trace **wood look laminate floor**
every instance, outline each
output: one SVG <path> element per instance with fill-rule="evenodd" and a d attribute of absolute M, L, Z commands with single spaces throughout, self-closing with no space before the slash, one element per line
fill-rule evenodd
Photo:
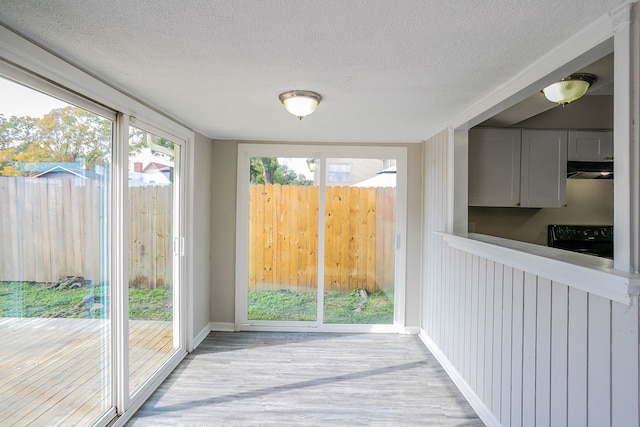
<path fill-rule="evenodd" d="M 450 426 L 454 425 L 479 426 L 484 425 L 435 359 L 416 335 L 371 334 L 261 333 L 257 332 L 229 333 L 214 332 L 209 335 L 197 349 L 186 358 L 126 425 L 135 427 L 148 426 Z"/>

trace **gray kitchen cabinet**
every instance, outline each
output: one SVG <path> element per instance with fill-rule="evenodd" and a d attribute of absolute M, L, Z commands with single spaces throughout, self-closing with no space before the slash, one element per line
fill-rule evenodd
<path fill-rule="evenodd" d="M 520 202 L 520 169 L 521 145 L 519 129 L 479 129 L 469 130 L 469 172 L 468 195 L 470 206 L 494 206 L 501 207 L 518 206 Z"/>
<path fill-rule="evenodd" d="M 567 131 L 503 129 L 476 128 L 469 132 L 469 173 L 468 194 L 469 206 L 516 207 L 561 207 L 565 205 L 566 193 Z"/>
<path fill-rule="evenodd" d="M 613 131 L 569 131 L 568 142 L 568 160 L 573 161 L 613 161 Z"/>
<path fill-rule="evenodd" d="M 562 130 L 523 130 L 521 136 L 521 178 L 520 207 L 556 208 L 565 206 L 566 200 L 567 154 L 567 132 Z"/>

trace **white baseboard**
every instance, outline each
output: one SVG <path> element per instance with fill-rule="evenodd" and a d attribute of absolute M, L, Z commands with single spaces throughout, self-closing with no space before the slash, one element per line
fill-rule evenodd
<path fill-rule="evenodd" d="M 210 325 L 210 331 L 227 332 L 234 332 L 235 330 L 235 324 L 230 322 L 211 322 Z"/>
<path fill-rule="evenodd" d="M 202 342 L 207 336 L 211 331 L 211 323 L 209 323 L 193 338 L 192 343 L 192 349 L 191 351 L 195 350 Z"/>
<path fill-rule="evenodd" d="M 487 427 L 500 427 L 501 423 L 468 384 L 434 341 L 430 339 L 424 330 L 420 329 L 419 335 L 424 344 L 428 348 L 448 374 L 451 379 Z"/>
<path fill-rule="evenodd" d="M 420 327 L 404 327 L 402 331 L 400 333 L 402 334 L 417 335 L 420 333 L 421 329 Z"/>

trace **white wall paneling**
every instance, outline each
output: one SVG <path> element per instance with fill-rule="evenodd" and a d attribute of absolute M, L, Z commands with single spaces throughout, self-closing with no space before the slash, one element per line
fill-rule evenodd
<path fill-rule="evenodd" d="M 568 354 L 567 350 L 568 342 L 568 314 L 569 288 L 561 284 L 553 284 L 551 296 L 551 347 L 555 350 L 551 355 L 551 377 L 550 422 L 550 426 L 562 426 L 566 425 L 567 417 L 567 360 Z"/>
<path fill-rule="evenodd" d="M 638 426 L 638 305 L 624 305 L 476 255 L 444 245 L 442 278 L 425 297 L 423 307 L 432 313 L 438 326 L 433 333 L 423 332 L 454 369 L 453 374 L 463 380 L 473 393 L 468 400 L 478 402 L 504 426 L 536 426 L 613 425 Z"/>

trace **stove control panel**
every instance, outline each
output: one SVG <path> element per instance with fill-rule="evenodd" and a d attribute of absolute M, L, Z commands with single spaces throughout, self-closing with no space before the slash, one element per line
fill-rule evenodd
<path fill-rule="evenodd" d="M 603 225 L 548 225 L 548 246 L 556 248 L 610 258 L 613 259 L 613 226 Z"/>
<path fill-rule="evenodd" d="M 595 226 L 555 225 L 550 227 L 550 234 L 554 240 L 613 240 L 613 226 Z"/>

